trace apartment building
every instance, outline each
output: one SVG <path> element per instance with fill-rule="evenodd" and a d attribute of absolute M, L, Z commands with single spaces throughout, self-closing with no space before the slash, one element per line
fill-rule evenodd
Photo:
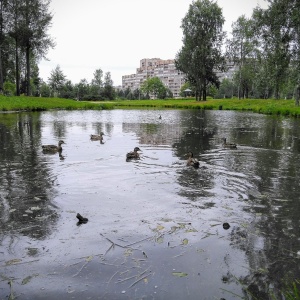
<path fill-rule="evenodd" d="M 175 65 L 175 60 L 171 59 L 163 60 L 159 58 L 153 58 L 149 59 L 145 58 L 140 61 L 140 67 L 136 69 L 136 74 L 126 75 L 122 76 L 122 89 L 130 88 L 132 90 L 139 89 L 142 84 L 147 78 L 156 77 L 160 78 L 164 85 L 171 90 L 174 98 L 180 97 L 180 90 L 185 81 L 184 78 L 184 74 L 180 71 L 176 70 Z"/>

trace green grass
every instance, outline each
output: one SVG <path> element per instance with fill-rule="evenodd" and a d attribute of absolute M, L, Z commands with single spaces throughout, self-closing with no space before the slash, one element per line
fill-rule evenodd
<path fill-rule="evenodd" d="M 148 108 L 191 109 L 228 110 L 251 111 L 258 113 L 296 117 L 300 117 L 300 107 L 295 106 L 294 100 L 275 100 L 269 99 L 265 100 L 259 99 L 244 99 L 240 100 L 236 99 L 209 99 L 206 101 L 197 101 L 193 98 L 159 100 L 125 100 L 90 102 L 92 101 L 79 101 L 57 98 L 42 98 L 21 96 L 19 97 L 10 97 L 0 96 L 0 111 L 36 111 L 56 109 L 77 110 L 95 110 L 119 108 Z"/>
<path fill-rule="evenodd" d="M 113 102 L 115 107 L 144 107 L 171 108 L 194 109 L 230 110 L 249 111 L 266 114 L 280 115 L 287 116 L 300 117 L 300 107 L 295 106 L 294 100 L 274 100 L 270 99 L 266 100 L 258 99 L 240 99 L 242 100 L 234 99 L 210 99 L 206 101 L 194 101 L 196 100 L 191 98 L 189 99 L 181 99 L 159 100 L 130 100 Z"/>
<path fill-rule="evenodd" d="M 97 109 L 101 110 L 102 109 L 106 109 L 113 108 L 113 104 L 103 103 L 99 102 L 99 103 L 84 102 L 66 99 L 56 98 L 52 98 L 30 97 L 22 96 L 18 97 L 14 96 L 12 97 L 0 96 L 0 111 L 39 111 L 55 109 L 78 110 Z"/>

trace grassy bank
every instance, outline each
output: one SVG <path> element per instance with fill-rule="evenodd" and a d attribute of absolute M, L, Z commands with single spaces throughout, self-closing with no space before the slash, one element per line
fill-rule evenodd
<path fill-rule="evenodd" d="M 210 99 L 206 101 L 197 102 L 194 98 L 158 100 L 130 100 L 89 102 L 87 101 L 78 101 L 56 98 L 45 98 L 27 97 L 23 96 L 19 97 L 10 97 L 0 96 L 0 111 L 20 111 L 24 110 L 33 111 L 56 109 L 78 110 L 99 109 L 128 108 L 165 108 L 188 109 L 200 109 L 223 110 L 230 110 L 251 111 L 264 114 L 282 115 L 285 116 L 300 117 L 300 107 L 296 107 L 293 100 L 275 100 L 269 99 L 265 100 L 257 99 L 244 99 L 240 100 L 236 99 Z"/>
<path fill-rule="evenodd" d="M 84 102 L 66 99 L 56 98 L 48 98 L 28 97 L 24 96 L 16 97 L 12 97 L 0 96 L 0 111 L 39 111 L 55 109 L 79 110 L 96 109 L 106 109 L 113 108 L 113 104 L 103 103 L 98 103 Z"/>
<path fill-rule="evenodd" d="M 191 98 L 190 99 L 162 100 L 133 100 L 119 101 L 114 103 L 114 107 L 144 107 L 171 108 L 194 109 L 230 110 L 251 111 L 258 113 L 280 115 L 287 116 L 300 117 L 300 107 L 295 106 L 294 100 L 274 100 L 270 99 L 266 100 L 258 99 L 244 99 L 240 100 L 236 99 L 210 99 L 206 101 L 202 101 L 198 102 Z"/>

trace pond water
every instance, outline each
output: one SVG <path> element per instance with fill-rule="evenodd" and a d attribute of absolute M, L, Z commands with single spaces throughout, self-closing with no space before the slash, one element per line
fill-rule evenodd
<path fill-rule="evenodd" d="M 9 113 L 0 115 L 0 300 L 13 296 L 19 299 L 158 299 L 270 299 L 272 292 L 281 300 L 280 291 L 300 275 L 300 232 L 299 228 L 300 198 L 299 182 L 300 176 L 300 120 L 273 117 L 244 112 L 185 110 L 109 110 L 105 111 L 56 111 L 37 113 Z M 44 144 L 55 144 L 64 139 L 62 154 L 45 154 L 40 147 Z M 201 162 L 198 170 L 186 165 L 188 150 Z M 140 159 L 126 162 L 126 153 L 133 150 L 136 145 L 141 149 Z M 223 149 L 222 137 L 237 144 L 237 149 Z M 103 143 L 90 140 L 90 134 L 98 134 L 102 131 L 105 135 Z M 89 219 L 86 224 L 78 224 L 77 213 Z"/>

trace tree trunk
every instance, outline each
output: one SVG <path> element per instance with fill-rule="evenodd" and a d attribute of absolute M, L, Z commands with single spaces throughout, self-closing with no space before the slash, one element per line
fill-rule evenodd
<path fill-rule="evenodd" d="M 27 45 L 26 50 L 26 88 L 27 96 L 30 96 L 31 95 L 30 82 L 31 75 L 30 68 L 30 47 L 31 46 Z"/>
<path fill-rule="evenodd" d="M 0 94 L 3 94 L 4 86 L 3 70 L 2 63 L 2 48 L 0 44 Z"/>
<path fill-rule="evenodd" d="M 206 95 L 207 97 L 206 92 L 207 87 L 206 80 L 203 85 L 202 92 L 203 90 L 203 101 L 206 101 Z"/>
<path fill-rule="evenodd" d="M 15 51 L 15 60 L 16 76 L 16 95 L 19 96 L 20 96 L 20 80 L 19 67 L 19 63 L 18 48 L 18 44 L 16 40 Z"/>

